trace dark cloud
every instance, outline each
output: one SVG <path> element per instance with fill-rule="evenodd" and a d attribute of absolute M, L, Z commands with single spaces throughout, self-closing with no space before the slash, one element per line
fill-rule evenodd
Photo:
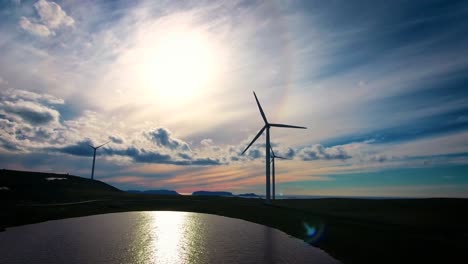
<path fill-rule="evenodd" d="M 0 146 L 4 149 L 10 151 L 16 151 L 20 150 L 17 145 L 1 137 L 0 138 Z"/>
<path fill-rule="evenodd" d="M 299 155 L 303 161 L 317 160 L 344 160 L 352 158 L 342 146 L 337 146 L 326 148 L 319 144 L 307 147 L 299 150 Z"/>
<path fill-rule="evenodd" d="M 193 158 L 189 155 L 185 153 L 178 153 L 177 155 L 183 159 L 190 160 Z"/>
<path fill-rule="evenodd" d="M 379 155 L 375 155 L 370 157 L 369 159 L 370 161 L 379 162 L 384 162 L 388 160 L 388 157 L 385 155 L 381 154 Z"/>
<path fill-rule="evenodd" d="M 6 110 L 17 115 L 23 119 L 24 121 L 28 122 L 33 125 L 42 125 L 54 121 L 54 120 L 56 116 L 49 111 L 42 111 L 31 108 L 21 107 L 10 107 L 5 109 Z"/>
<path fill-rule="evenodd" d="M 114 143 L 117 144 L 121 144 L 123 143 L 123 139 L 120 138 L 115 136 L 109 136 L 109 140 Z"/>
<path fill-rule="evenodd" d="M 93 155 L 93 151 L 91 147 L 89 146 L 93 143 L 89 140 L 86 140 L 78 142 L 75 144 L 62 147 L 51 148 L 47 148 L 44 150 L 51 152 L 57 152 L 78 156 L 91 156 Z"/>
<path fill-rule="evenodd" d="M 294 159 L 295 155 L 296 157 L 297 150 L 295 150 L 291 148 L 287 148 L 287 150 L 286 151 L 282 150 L 274 149 L 274 152 L 277 156 L 289 159 Z"/>
<path fill-rule="evenodd" d="M 168 148 L 172 150 L 179 149 L 188 151 L 190 149 L 187 143 L 179 139 L 173 138 L 171 137 L 171 133 L 168 129 L 164 128 L 158 128 L 154 130 L 147 133 L 149 139 L 153 142 L 158 146 Z"/>
<path fill-rule="evenodd" d="M 253 159 L 261 158 L 263 156 L 263 152 L 257 149 L 253 149 L 248 151 L 248 157 L 252 158 Z"/>
<path fill-rule="evenodd" d="M 60 104 L 64 101 L 46 94 L 41 94 L 19 90 L 10 89 L 8 90 L 0 91 L 0 129 L 2 132 L 0 136 L 2 142 L 1 146 L 3 149 L 11 151 L 16 150 L 29 150 L 37 146 L 45 143 L 56 144 L 58 140 L 61 140 L 62 134 L 57 132 L 61 125 L 59 121 L 60 117 L 60 113 L 49 105 L 54 104 Z"/>
<path fill-rule="evenodd" d="M 168 154 L 162 153 L 152 150 L 148 150 L 141 148 L 139 149 L 133 146 L 122 149 L 118 149 L 110 147 L 104 147 L 100 150 L 97 151 L 98 155 L 127 157 L 135 162 L 140 163 L 172 164 L 175 165 L 193 165 L 200 166 L 219 165 L 223 163 L 220 160 L 211 158 L 200 158 L 194 159 L 189 155 L 185 153 L 177 153 L 174 157 Z M 93 152 L 89 145 L 92 143 L 88 140 L 84 140 L 68 146 L 57 148 L 48 148 L 45 150 L 49 151 L 69 154 L 79 156 L 92 156 Z"/>
<path fill-rule="evenodd" d="M 124 156 L 133 157 L 131 158 L 138 156 L 140 152 L 137 148 L 133 147 L 129 147 L 125 149 L 113 149 L 115 148 L 104 147 L 103 150 L 102 150 L 105 155 L 111 156 L 115 155 L 120 156 Z"/>
<path fill-rule="evenodd" d="M 141 150 L 137 155 L 132 157 L 134 161 L 142 163 L 161 163 L 172 164 L 171 156 L 166 154 L 160 154 L 160 153 Z"/>
<path fill-rule="evenodd" d="M 211 165 L 221 165 L 221 163 L 218 159 L 206 158 L 201 158 L 199 159 L 193 160 L 191 164 L 194 165 L 206 166 Z"/>

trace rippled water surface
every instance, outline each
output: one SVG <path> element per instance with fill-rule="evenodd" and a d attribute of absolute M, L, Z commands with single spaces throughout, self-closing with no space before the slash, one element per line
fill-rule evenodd
<path fill-rule="evenodd" d="M 156 212 L 131 212 L 100 215 L 52 221 L 12 228 L 0 233 L 0 263 L 338 263 L 326 253 L 284 233 L 275 229 L 242 220 L 213 215 L 195 213 L 158 211 Z"/>

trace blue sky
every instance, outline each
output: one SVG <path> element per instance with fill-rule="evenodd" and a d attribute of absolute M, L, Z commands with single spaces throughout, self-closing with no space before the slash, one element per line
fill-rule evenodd
<path fill-rule="evenodd" d="M 256 92 L 270 122 L 307 126 L 308 130 L 272 129 L 272 140 L 276 152 L 292 160 L 277 162 L 277 190 L 284 194 L 440 197 L 468 197 L 468 96 L 466 84 L 468 79 L 468 36 L 468 4 L 463 1 L 234 1 L 25 1 L 1 1 L 0 8 L 0 98 L 0 166 L 6 168 L 70 173 L 85 177 L 90 175 L 92 149 L 87 145 L 111 142 L 99 150 L 95 174 L 97 178 L 122 189 L 174 189 L 184 193 L 202 189 L 264 193 L 264 138 L 242 157 L 241 152 L 263 125 L 251 91 Z"/>

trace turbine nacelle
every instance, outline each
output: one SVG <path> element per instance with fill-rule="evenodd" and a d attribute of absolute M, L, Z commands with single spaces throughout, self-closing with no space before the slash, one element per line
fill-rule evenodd
<path fill-rule="evenodd" d="M 275 161 L 273 160 L 277 158 L 280 159 L 288 160 L 288 158 L 280 157 L 282 156 L 277 156 L 274 152 L 271 146 L 270 145 L 271 155 L 271 162 Z"/>
<path fill-rule="evenodd" d="M 109 143 L 111 141 L 109 141 L 105 143 L 96 147 L 92 146 L 93 145 L 88 144 L 88 146 L 95 150 L 96 150 Z"/>
<path fill-rule="evenodd" d="M 265 124 L 263 127 L 257 134 L 251 142 L 244 150 L 242 153 L 242 156 L 248 149 L 258 138 L 263 133 L 265 129 L 269 129 L 271 127 L 276 127 L 291 128 L 304 129 L 308 129 L 305 127 L 301 126 L 289 125 L 285 124 L 269 123 L 261 105 L 255 93 L 256 92 L 253 92 L 257 105 L 263 120 Z"/>
<path fill-rule="evenodd" d="M 94 180 L 94 174 L 95 162 L 96 154 L 96 150 L 109 143 L 111 141 L 109 141 L 105 143 L 96 147 L 89 144 L 88 144 L 94 151 L 93 156 L 92 171 L 91 175 L 91 179 Z"/>

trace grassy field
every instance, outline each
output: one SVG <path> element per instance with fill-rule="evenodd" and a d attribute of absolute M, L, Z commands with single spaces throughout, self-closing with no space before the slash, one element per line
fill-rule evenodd
<path fill-rule="evenodd" d="M 242 219 L 276 228 L 321 248 L 344 263 L 455 263 L 468 258 L 468 199 L 409 199 L 387 200 L 343 199 L 278 200 L 271 205 L 264 205 L 262 200 L 224 197 L 167 196 L 127 194 L 103 183 L 66 175 L 28 173 L 9 171 L 4 171 L 0 176 L 0 186 L 7 186 L 11 190 L 0 192 L 0 227 L 8 227 L 56 219 L 114 212 L 157 210 L 185 211 L 207 213 Z M 67 177 L 67 180 L 44 180 L 48 177 Z M 316 229 L 313 235 L 309 235 L 305 226 Z M 60 204 L 79 201 L 90 201 L 82 204 Z"/>

